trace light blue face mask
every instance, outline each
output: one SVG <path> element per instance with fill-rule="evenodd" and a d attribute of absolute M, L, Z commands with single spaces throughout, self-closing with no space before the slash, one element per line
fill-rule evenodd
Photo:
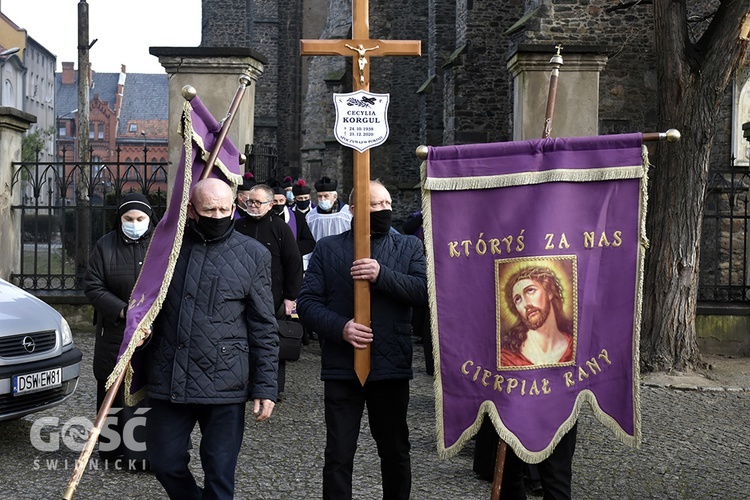
<path fill-rule="evenodd" d="M 292 191 L 286 191 L 286 198 L 289 202 L 293 202 L 294 200 L 294 196 Z"/>
<path fill-rule="evenodd" d="M 332 201 L 328 200 L 323 200 L 319 201 L 318 206 L 321 210 L 325 211 L 329 211 L 332 207 Z"/>
<path fill-rule="evenodd" d="M 147 218 L 141 221 L 137 221 L 129 222 L 125 221 L 121 223 L 123 234 L 130 239 L 134 240 L 138 240 L 147 231 L 149 227 L 150 220 L 151 219 Z"/>

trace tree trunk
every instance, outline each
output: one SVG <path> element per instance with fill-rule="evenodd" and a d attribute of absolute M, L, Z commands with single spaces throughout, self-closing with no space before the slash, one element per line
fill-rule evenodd
<path fill-rule="evenodd" d="M 696 43 L 691 43 L 688 34 L 685 0 L 654 0 L 654 10 L 660 129 L 677 128 L 682 134 L 682 142 L 658 145 L 650 196 L 649 235 L 651 246 L 647 257 L 644 297 L 644 321 L 641 338 L 641 363 L 644 370 L 682 370 L 695 368 L 701 363 L 695 326 L 699 269 L 701 231 L 710 154 L 719 116 L 721 100 L 736 69 L 747 52 L 748 43 L 739 36 L 750 7 L 748 0 L 723 0 L 706 31 Z"/>

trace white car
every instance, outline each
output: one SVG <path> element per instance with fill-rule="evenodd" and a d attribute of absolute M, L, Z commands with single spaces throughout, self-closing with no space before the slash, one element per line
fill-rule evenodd
<path fill-rule="evenodd" d="M 41 300 L 0 278 L 0 421 L 13 419 L 60 404 L 72 395 L 76 389 L 80 372 L 81 351 L 75 347 L 70 327 L 61 314 Z"/>

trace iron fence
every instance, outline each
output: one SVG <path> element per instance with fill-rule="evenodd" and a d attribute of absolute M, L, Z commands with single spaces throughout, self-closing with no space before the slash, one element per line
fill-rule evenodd
<path fill-rule="evenodd" d="M 750 187 L 750 171 L 738 169 L 713 172 L 708 183 L 701 241 L 700 278 L 698 294 L 699 301 L 706 302 L 739 303 L 750 304 L 750 282 L 748 274 L 748 246 L 750 235 L 748 231 L 748 191 Z"/>
<path fill-rule="evenodd" d="M 11 275 L 12 282 L 22 288 L 35 292 L 63 292 L 82 293 L 82 283 L 89 254 L 97 239 L 115 227 L 117 208 L 123 195 L 132 192 L 139 192 L 148 196 L 154 210 L 155 222 L 162 216 L 166 208 L 168 162 L 121 162 L 119 148 L 114 162 L 13 162 L 12 194 L 21 191 L 21 203 L 12 205 L 11 209 L 21 214 L 21 254 L 20 271 Z"/>
<path fill-rule="evenodd" d="M 114 227 L 117 208 L 123 195 L 134 191 L 146 194 L 152 203 L 156 220 L 162 216 L 166 208 L 167 178 L 167 162 L 120 162 L 118 153 L 117 162 L 15 162 L 11 191 L 22 190 L 21 203 L 11 207 L 21 213 L 21 256 L 20 271 L 11 276 L 12 281 L 22 288 L 36 292 L 82 292 L 82 281 L 88 254 L 98 238 Z M 701 242 L 701 262 L 698 298 L 701 302 L 750 303 L 750 274 L 748 270 L 750 247 L 748 192 L 750 188 L 750 171 L 733 169 L 713 172 L 708 184 Z M 276 148 L 269 146 L 246 146 L 250 170 L 260 181 L 276 177 Z"/>
<path fill-rule="evenodd" d="M 248 166 L 247 171 L 252 173 L 257 182 L 266 182 L 271 179 L 277 179 L 278 172 L 277 168 L 278 152 L 276 146 L 260 145 L 254 145 L 246 145 L 245 153 L 248 160 Z"/>

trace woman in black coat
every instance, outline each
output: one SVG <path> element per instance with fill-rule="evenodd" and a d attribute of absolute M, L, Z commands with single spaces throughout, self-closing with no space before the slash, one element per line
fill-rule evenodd
<path fill-rule="evenodd" d="M 97 407 L 101 407 L 106 394 L 105 383 L 116 363 L 124 332 L 128 301 L 141 269 L 153 233 L 152 209 L 145 194 L 129 193 L 123 197 L 118 209 L 117 227 L 99 239 L 90 256 L 84 283 L 85 293 L 95 310 L 94 319 L 96 334 L 93 370 L 97 383 Z M 136 460 L 136 466 L 145 468 L 145 408 L 125 406 L 123 388 L 121 387 L 116 396 L 100 441 L 99 449 L 101 458 L 111 460 L 123 459 Z M 122 431 L 127 420 L 136 417 L 142 418 L 139 422 L 131 424 L 133 431 L 132 435 L 123 435 Z"/>

